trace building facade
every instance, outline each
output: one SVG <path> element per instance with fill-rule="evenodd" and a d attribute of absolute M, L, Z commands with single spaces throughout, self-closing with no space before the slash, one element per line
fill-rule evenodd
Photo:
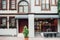
<path fill-rule="evenodd" d="M 58 3 L 59 5 L 58 0 L 0 0 L 0 35 L 6 35 L 19 36 L 23 37 L 23 29 L 25 25 L 28 27 L 29 31 L 29 37 L 41 36 L 45 37 L 43 36 L 47 37 L 45 36 L 49 37 L 47 36 L 50 35 L 52 36 L 53 35 L 57 37 L 60 35 L 60 29 L 59 25 L 60 27 L 59 23 L 60 25 L 59 21 L 60 23 L 59 19 L 60 21 L 59 17 L 59 13 L 58 8 L 59 8 Z"/>

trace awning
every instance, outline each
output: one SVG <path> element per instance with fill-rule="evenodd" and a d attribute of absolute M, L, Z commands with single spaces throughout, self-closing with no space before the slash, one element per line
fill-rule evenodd
<path fill-rule="evenodd" d="M 57 15 L 35 15 L 34 18 L 59 18 L 59 16 Z"/>
<path fill-rule="evenodd" d="M 59 18 L 59 15 L 34 15 L 34 18 Z M 30 16 L 26 15 L 16 15 L 15 18 L 20 19 L 28 18 Z"/>
<path fill-rule="evenodd" d="M 15 18 L 19 19 L 23 19 L 28 18 L 28 15 L 16 15 Z"/>

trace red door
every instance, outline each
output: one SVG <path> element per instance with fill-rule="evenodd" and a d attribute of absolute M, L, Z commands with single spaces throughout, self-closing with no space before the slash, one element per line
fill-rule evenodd
<path fill-rule="evenodd" d="M 22 33 L 23 31 L 23 29 L 25 25 L 28 26 L 28 19 L 20 19 L 18 20 L 19 26 L 18 30 L 19 28 L 19 33 Z"/>

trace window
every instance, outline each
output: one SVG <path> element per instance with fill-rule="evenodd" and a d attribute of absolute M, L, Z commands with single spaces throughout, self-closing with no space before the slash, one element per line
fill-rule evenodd
<path fill-rule="evenodd" d="M 7 17 L 0 17 L 0 22 L 1 20 L 0 27 L 1 28 L 7 28 Z"/>
<path fill-rule="evenodd" d="M 52 6 L 56 6 L 57 4 L 57 0 L 51 0 L 51 4 Z"/>
<path fill-rule="evenodd" d="M 1 0 L 0 1 L 0 11 L 2 8 L 2 4 Z"/>
<path fill-rule="evenodd" d="M 35 0 L 35 6 L 40 6 L 40 0 Z"/>
<path fill-rule="evenodd" d="M 7 8 L 7 0 L 0 0 L 0 10 L 6 10 Z"/>
<path fill-rule="evenodd" d="M 9 28 L 16 28 L 16 21 L 14 17 L 9 17 Z"/>
<path fill-rule="evenodd" d="M 24 11 L 23 6 L 20 6 L 19 9 L 19 13 L 25 12 Z"/>
<path fill-rule="evenodd" d="M 28 13 L 29 11 L 28 6 L 29 8 L 28 2 L 26 1 L 21 1 L 20 3 L 19 1 L 18 8 L 18 12 L 21 13 Z"/>
<path fill-rule="evenodd" d="M 60 0 L 58 0 L 58 12 L 60 12 Z"/>
<path fill-rule="evenodd" d="M 41 0 L 41 10 L 50 10 L 50 0 Z"/>
<path fill-rule="evenodd" d="M 10 8 L 8 9 L 15 10 L 16 10 L 16 0 L 10 0 Z"/>
<path fill-rule="evenodd" d="M 35 18 L 34 24 L 35 32 L 57 32 L 58 24 L 58 19 L 56 18 Z"/>

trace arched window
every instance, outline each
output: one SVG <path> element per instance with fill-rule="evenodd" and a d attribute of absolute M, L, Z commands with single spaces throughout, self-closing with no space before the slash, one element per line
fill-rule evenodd
<path fill-rule="evenodd" d="M 25 0 L 21 0 L 18 4 L 18 13 L 28 13 L 29 11 L 29 7 L 28 9 L 29 6 L 27 1 Z"/>

